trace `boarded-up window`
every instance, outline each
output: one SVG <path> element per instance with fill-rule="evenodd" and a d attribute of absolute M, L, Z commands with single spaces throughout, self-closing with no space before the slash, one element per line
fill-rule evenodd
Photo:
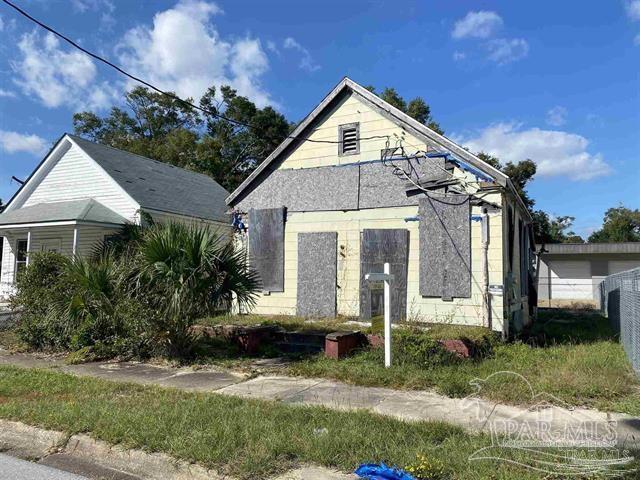
<path fill-rule="evenodd" d="M 272 292 L 284 292 L 284 220 L 285 208 L 275 208 L 273 209 L 249 209 L 249 253 L 251 265 L 255 268 L 260 277 L 262 290 Z"/>
<path fill-rule="evenodd" d="M 298 233 L 298 240 L 297 301 L 297 315 L 304 317 L 310 317 L 321 318 L 325 317 L 332 318 L 336 316 L 337 259 L 337 232 L 319 232 L 317 233 Z"/>
<path fill-rule="evenodd" d="M 383 313 L 383 293 L 382 286 L 369 283 L 364 279 L 367 273 L 383 273 L 384 263 L 390 263 L 390 271 L 394 278 L 391 284 L 391 321 L 397 321 L 406 318 L 408 253 L 409 243 L 409 231 L 405 229 L 364 229 L 361 234 L 360 269 L 360 318 L 367 319 Z"/>
<path fill-rule="evenodd" d="M 428 197 L 420 199 L 419 212 L 420 222 L 419 227 L 420 235 L 419 288 L 421 296 L 438 297 L 449 300 L 455 297 L 466 298 L 471 297 L 471 280 L 470 215 L 470 204 L 468 196 L 458 195 L 447 195 L 440 197 Z"/>

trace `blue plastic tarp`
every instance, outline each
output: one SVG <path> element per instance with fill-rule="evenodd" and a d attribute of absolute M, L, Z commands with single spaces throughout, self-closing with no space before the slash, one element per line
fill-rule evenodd
<path fill-rule="evenodd" d="M 390 467 L 381 462 L 379 465 L 375 464 L 362 464 L 356 469 L 354 473 L 363 479 L 370 480 L 417 480 L 413 476 L 401 469 L 394 467 Z"/>

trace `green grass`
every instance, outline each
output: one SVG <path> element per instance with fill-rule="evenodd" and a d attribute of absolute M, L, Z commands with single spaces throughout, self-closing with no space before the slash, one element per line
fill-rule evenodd
<path fill-rule="evenodd" d="M 608 327 L 607 320 L 597 315 L 572 316 L 562 312 L 543 312 L 540 323 L 533 329 L 531 343 L 516 342 L 495 344 L 492 356 L 478 360 L 465 360 L 448 364 L 436 363 L 425 368 L 408 362 L 398 362 L 390 369 L 383 368 L 383 353 L 379 350 L 364 350 L 346 359 L 337 361 L 318 356 L 292 364 L 287 370 L 290 375 L 330 378 L 354 384 L 405 389 L 433 389 L 448 396 L 463 397 L 476 391 L 470 382 L 476 378 L 483 379 L 493 375 L 489 381 L 482 384 L 480 396 L 497 401 L 515 404 L 526 404 L 530 398 L 528 383 L 512 374 L 494 374 L 505 371 L 518 373 L 526 378 L 536 393 L 548 393 L 569 404 L 640 415 L 640 385 L 621 346 Z M 440 331 L 435 338 L 456 338 Z M 452 327 L 441 327 L 445 330 Z"/>
<path fill-rule="evenodd" d="M 93 379 L 76 377 L 48 370 L 31 370 L 0 366 L 0 417 L 73 434 L 83 432 L 110 443 L 153 452 L 161 452 L 244 478 L 258 478 L 288 469 L 302 463 L 310 463 L 350 471 L 362 462 L 383 461 L 402 466 L 413 463 L 419 453 L 445 466 L 449 479 L 501 479 L 505 480 L 549 478 L 514 465 L 487 461 L 471 462 L 467 460 L 471 453 L 491 443 L 487 436 L 471 435 L 456 427 L 438 422 L 408 423 L 364 412 L 340 412 L 318 407 L 302 407 L 209 394 L 188 393 L 171 389 L 114 383 Z"/>

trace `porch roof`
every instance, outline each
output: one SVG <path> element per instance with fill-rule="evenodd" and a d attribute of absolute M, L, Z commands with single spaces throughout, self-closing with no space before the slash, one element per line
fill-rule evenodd
<path fill-rule="evenodd" d="M 84 199 L 80 200 L 46 203 L 42 203 L 5 212 L 0 214 L 0 226 L 7 226 L 14 225 L 19 226 L 37 223 L 68 222 L 84 222 L 110 224 L 122 224 L 126 223 L 126 219 L 102 204 L 93 199 Z"/>

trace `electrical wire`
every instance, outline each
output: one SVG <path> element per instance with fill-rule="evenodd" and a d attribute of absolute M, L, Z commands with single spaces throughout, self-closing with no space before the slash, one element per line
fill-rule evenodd
<path fill-rule="evenodd" d="M 62 33 L 52 27 L 37 19 L 21 8 L 8 0 L 0 0 L 4 3 L 32 22 L 61 39 L 75 48 L 94 59 L 107 65 L 126 77 L 139 83 L 151 89 L 156 92 L 173 99 L 181 103 L 206 114 L 235 125 L 251 129 L 257 128 L 250 124 L 230 118 L 215 111 L 210 110 L 183 99 L 171 92 L 163 90 L 147 81 L 128 72 L 122 68 L 103 57 L 81 46 Z M 292 135 L 288 135 L 284 138 L 295 140 L 300 140 L 313 143 L 332 144 L 342 144 L 342 140 L 335 141 L 331 140 L 318 140 Z M 358 137 L 357 140 L 388 139 L 389 135 L 375 135 L 368 137 Z"/>

